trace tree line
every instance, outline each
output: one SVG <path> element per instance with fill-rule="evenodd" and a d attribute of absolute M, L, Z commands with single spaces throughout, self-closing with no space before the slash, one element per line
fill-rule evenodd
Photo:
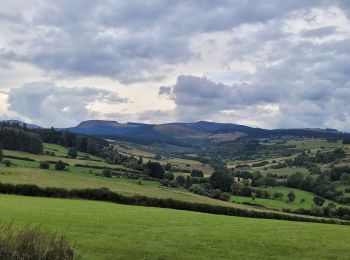
<path fill-rule="evenodd" d="M 333 219 L 314 218 L 297 215 L 283 214 L 276 212 L 253 211 L 248 209 L 220 206 L 216 206 L 207 204 L 187 202 L 170 199 L 162 199 L 136 195 L 131 197 L 125 196 L 115 192 L 113 192 L 106 188 L 94 189 L 74 189 L 70 190 L 63 188 L 49 188 L 51 187 L 42 188 L 36 185 L 18 184 L 4 184 L 0 182 L 0 193 L 7 194 L 14 194 L 28 196 L 48 197 L 55 198 L 77 198 L 89 200 L 105 201 L 122 204 L 153 207 L 168 208 L 183 210 L 194 211 L 213 214 L 257 218 L 276 219 L 294 221 L 312 222 L 334 224 L 350 225 L 350 222 L 341 220 Z"/>

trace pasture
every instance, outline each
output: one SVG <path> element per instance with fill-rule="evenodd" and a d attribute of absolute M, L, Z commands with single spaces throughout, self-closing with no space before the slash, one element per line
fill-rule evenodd
<path fill-rule="evenodd" d="M 77 248 L 83 259 L 347 259 L 350 254 L 350 244 L 349 226 L 334 225 L 246 218 L 223 216 L 167 209 L 129 206 L 101 202 L 27 197 L 8 195 L 0 195 L 0 222 L 12 222 L 17 226 L 22 226 L 28 223 L 35 225 L 40 224 L 43 229 L 50 229 L 64 234 L 77 243 Z"/>

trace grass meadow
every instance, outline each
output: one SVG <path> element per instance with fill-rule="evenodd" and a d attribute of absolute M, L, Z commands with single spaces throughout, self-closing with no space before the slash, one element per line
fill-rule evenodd
<path fill-rule="evenodd" d="M 22 226 L 29 223 L 33 225 L 40 224 L 42 229 L 50 229 L 66 235 L 70 239 L 77 242 L 76 246 L 83 259 L 347 259 L 350 254 L 350 227 L 346 226 L 246 218 L 223 216 L 167 209 L 129 206 L 101 202 L 27 197 L 8 195 L 0 195 L 0 222 L 13 222 L 15 226 Z"/>
<path fill-rule="evenodd" d="M 287 208 L 290 209 L 298 209 L 300 208 L 311 209 L 314 204 L 313 199 L 316 196 L 313 193 L 305 191 L 299 189 L 283 187 L 275 187 L 273 188 L 266 188 L 271 195 L 275 192 L 280 192 L 284 194 L 283 200 L 266 199 L 258 198 L 253 199 L 249 197 L 231 196 L 231 201 L 240 202 L 238 203 L 246 202 L 258 204 L 268 208 L 279 209 Z M 287 195 L 292 190 L 296 195 L 294 203 L 289 203 L 285 200 L 287 200 Z M 333 202 L 337 206 L 347 207 L 346 206 Z M 326 200 L 325 205 L 332 201 Z M 302 199 L 306 200 L 302 203 L 301 201 Z"/>

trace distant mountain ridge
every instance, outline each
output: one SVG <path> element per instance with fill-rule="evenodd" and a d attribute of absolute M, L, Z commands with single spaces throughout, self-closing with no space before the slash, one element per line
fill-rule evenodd
<path fill-rule="evenodd" d="M 130 141 L 143 144 L 162 143 L 185 146 L 198 146 L 209 143 L 217 142 L 233 141 L 242 138 L 273 137 L 289 136 L 327 138 L 350 139 L 350 134 L 339 132 L 334 129 L 305 128 L 287 129 L 278 129 L 270 130 L 259 128 L 255 128 L 243 125 L 228 123 L 220 123 L 201 121 L 190 123 L 178 123 L 180 122 L 161 124 L 125 123 L 120 123 L 115 121 L 97 120 L 89 120 L 80 123 L 75 127 L 67 128 L 66 130 L 77 133 L 91 135 L 110 139 Z"/>
<path fill-rule="evenodd" d="M 270 130 L 229 123 L 220 123 L 204 121 L 200 121 L 192 123 L 183 123 L 179 122 L 160 124 L 150 124 L 129 122 L 127 123 L 120 123 L 116 121 L 100 120 L 89 120 L 79 123 L 76 127 L 62 128 L 55 128 L 58 130 L 64 130 L 76 133 L 114 140 L 120 140 L 143 144 L 155 144 L 153 143 L 176 145 L 187 147 L 197 147 L 209 145 L 217 143 L 248 139 L 261 138 L 277 138 L 285 136 L 300 137 L 335 139 L 350 139 L 350 133 L 339 132 L 335 129 L 308 128 L 276 129 Z M 42 128 L 34 124 L 30 124 L 17 120 L 3 120 L 2 122 L 23 126 L 25 124 L 27 128 L 34 129 Z"/>
<path fill-rule="evenodd" d="M 36 129 L 41 128 L 40 126 L 33 124 L 26 123 L 22 121 L 18 120 L 1 120 L 0 122 L 11 124 L 18 124 L 18 125 L 23 127 L 25 124 L 27 128 L 32 129 Z"/>

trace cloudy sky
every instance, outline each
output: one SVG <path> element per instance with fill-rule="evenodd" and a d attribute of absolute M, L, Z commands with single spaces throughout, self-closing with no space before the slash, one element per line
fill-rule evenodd
<path fill-rule="evenodd" d="M 183 0 L 154 0 L 142 1 L 134 0 L 102 1 L 68 0 L 53 1 L 0 0 L 0 119 L 18 119 L 44 126 L 66 127 L 88 119 L 105 119 L 125 122 L 129 121 L 159 123 L 177 121 L 188 122 L 202 120 L 237 123 L 268 128 L 313 127 L 329 127 L 350 132 L 350 0 L 260 0 Z"/>

